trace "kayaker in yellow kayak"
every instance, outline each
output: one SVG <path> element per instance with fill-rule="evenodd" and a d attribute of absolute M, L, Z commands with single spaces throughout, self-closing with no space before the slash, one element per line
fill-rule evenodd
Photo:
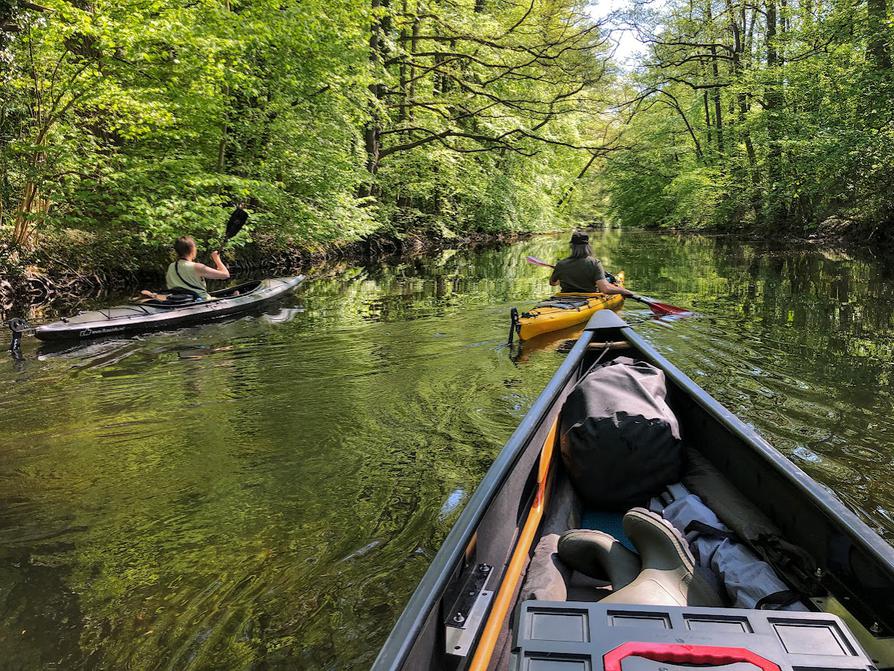
<path fill-rule="evenodd" d="M 196 263 L 197 249 L 194 239 L 189 236 L 182 236 L 175 241 L 174 246 L 178 259 L 170 264 L 166 273 L 166 285 L 169 290 L 181 290 L 192 293 L 205 301 L 211 298 L 207 290 L 205 279 L 211 279 L 225 280 L 231 277 L 229 271 L 220 258 L 220 251 L 212 251 L 210 255 L 215 267 L 213 268 L 201 263 Z M 167 295 L 143 290 L 143 295 L 155 300 L 166 300 Z"/>
<path fill-rule="evenodd" d="M 620 294 L 626 296 L 632 296 L 633 292 L 610 281 L 599 260 L 593 257 L 587 233 L 575 232 L 570 239 L 571 251 L 570 256 L 557 262 L 553 271 L 549 282 L 551 286 L 561 285 L 561 291 L 565 293 L 588 293 L 599 292 L 605 294 Z"/>

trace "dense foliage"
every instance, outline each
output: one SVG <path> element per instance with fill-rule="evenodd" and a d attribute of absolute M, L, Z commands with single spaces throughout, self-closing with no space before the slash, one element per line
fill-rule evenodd
<path fill-rule="evenodd" d="M 629 90 L 620 108 L 630 121 L 624 150 L 611 158 L 602 183 L 612 215 L 625 223 L 718 226 L 741 225 L 773 231 L 808 231 L 832 217 L 857 221 L 868 235 L 884 230 L 894 217 L 894 74 L 891 68 L 891 16 L 885 0 L 759 0 L 669 0 L 659 5 L 639 5 L 627 17 L 646 47 L 644 58 L 627 83 Z"/>
<path fill-rule="evenodd" d="M 557 206 L 583 168 L 612 147 L 611 119 L 602 118 L 600 98 L 610 84 L 605 35 L 577 0 L 367 0 L 199 0 L 192 2 L 129 0 L 0 0 L 0 238 L 31 249 L 62 231 L 78 231 L 77 239 L 116 238 L 121 246 L 166 244 L 174 234 L 190 233 L 206 240 L 219 236 L 227 205 L 248 202 L 255 239 L 313 248 L 376 234 L 490 232 L 549 227 L 572 208 Z"/>
<path fill-rule="evenodd" d="M 375 235 L 449 237 L 457 234 L 553 229 L 585 214 L 637 225 L 751 226 L 774 230 L 808 229 L 831 217 L 861 221 L 872 234 L 891 221 L 894 210 L 894 87 L 888 0 L 760 0 L 673 0 L 633 4 L 623 18 L 647 48 L 637 67 L 621 76 L 610 56 L 609 35 L 582 0 L 253 0 L 144 1 L 0 0 L 0 240 L 21 250 L 53 247 L 142 251 L 165 246 L 174 234 L 189 233 L 210 242 L 218 237 L 229 206 L 244 201 L 253 213 L 250 236 L 258 243 L 315 250 Z"/>

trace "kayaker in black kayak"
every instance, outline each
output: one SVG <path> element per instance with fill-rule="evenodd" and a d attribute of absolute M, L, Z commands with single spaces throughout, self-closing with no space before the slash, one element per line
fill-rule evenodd
<path fill-rule="evenodd" d="M 621 294 L 625 296 L 632 296 L 632 292 L 614 283 L 605 272 L 600 261 L 593 257 L 587 233 L 575 232 L 570 239 L 571 251 L 570 256 L 557 262 L 550 279 L 550 286 L 561 285 L 561 291 L 567 293 L 588 293 L 599 292 L 605 294 Z"/>
<path fill-rule="evenodd" d="M 194 239 L 188 236 L 182 236 L 174 244 L 174 248 L 178 256 L 177 260 L 169 265 L 166 274 L 166 284 L 168 289 L 175 292 L 192 293 L 201 299 L 206 300 L 210 298 L 205 282 L 206 278 L 222 280 L 229 279 L 230 275 L 229 271 L 221 260 L 219 251 L 215 250 L 210 255 L 215 268 L 196 262 L 197 248 Z M 165 300 L 167 296 L 143 290 L 144 295 L 156 300 Z"/>

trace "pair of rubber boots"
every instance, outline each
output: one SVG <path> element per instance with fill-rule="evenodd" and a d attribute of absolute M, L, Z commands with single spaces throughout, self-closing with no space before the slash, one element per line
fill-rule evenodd
<path fill-rule="evenodd" d="M 696 573 L 695 562 L 684 538 L 660 516 L 642 508 L 633 508 L 623 518 L 623 530 L 640 554 L 634 553 L 609 534 L 592 530 L 571 530 L 562 535 L 558 543 L 558 556 L 568 567 L 592 578 L 610 582 L 613 590 L 602 601 L 613 603 L 678 606 L 723 606 L 722 601 L 711 585 Z"/>

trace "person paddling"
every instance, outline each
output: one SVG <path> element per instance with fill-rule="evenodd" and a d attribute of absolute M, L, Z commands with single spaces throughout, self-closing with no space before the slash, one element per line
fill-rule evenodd
<path fill-rule="evenodd" d="M 570 256 L 557 262 L 549 281 L 551 286 L 561 285 L 561 291 L 567 293 L 588 293 L 599 292 L 605 294 L 621 294 L 625 296 L 633 296 L 632 292 L 614 283 L 605 272 L 600 261 L 593 257 L 587 234 L 582 232 L 574 232 L 570 240 L 571 252 Z"/>
<path fill-rule="evenodd" d="M 213 251 L 210 256 L 215 266 L 214 268 L 195 262 L 197 254 L 196 244 L 193 238 L 189 236 L 184 236 L 177 239 L 173 246 L 179 258 L 169 265 L 166 274 L 166 287 L 176 293 L 186 292 L 195 294 L 199 299 L 206 300 L 212 298 L 207 290 L 205 279 L 225 280 L 230 278 L 230 272 L 221 260 L 219 251 Z M 158 300 L 165 300 L 166 296 L 143 290 L 143 295 Z"/>

